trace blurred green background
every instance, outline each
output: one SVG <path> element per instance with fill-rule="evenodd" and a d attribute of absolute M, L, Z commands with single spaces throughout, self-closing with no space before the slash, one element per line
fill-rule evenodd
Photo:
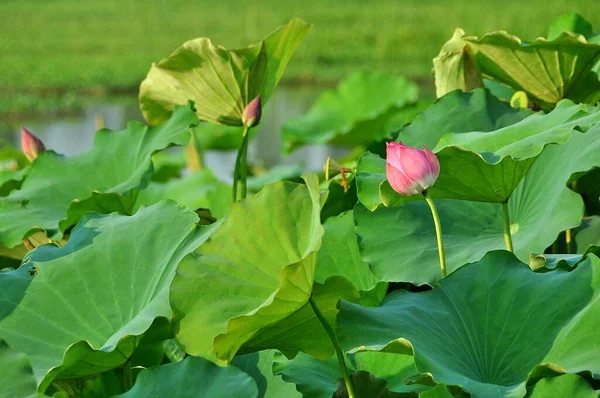
<path fill-rule="evenodd" d="M 151 63 L 166 56 L 186 40 L 207 35 L 216 43 L 234 47 L 257 41 L 295 15 L 315 25 L 293 58 L 284 77 L 284 84 L 330 85 L 359 67 L 409 76 L 425 87 L 431 86 L 431 60 L 457 27 L 462 27 L 468 34 L 481 35 L 489 31 L 502 29 L 526 39 L 544 36 L 552 20 L 565 12 L 578 12 L 600 27 L 600 0 L 460 1 L 428 0 L 302 0 L 298 1 L 240 0 L 98 0 L 1 0 L 0 5 L 0 117 L 11 118 L 23 113 L 30 117 L 35 113 L 77 107 L 85 98 L 110 95 L 135 94 Z"/>

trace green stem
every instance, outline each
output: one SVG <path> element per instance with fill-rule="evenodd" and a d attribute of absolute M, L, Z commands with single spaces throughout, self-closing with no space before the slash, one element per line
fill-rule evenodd
<path fill-rule="evenodd" d="M 442 278 L 445 278 L 447 275 L 443 242 L 443 238 L 442 233 L 440 221 L 436 206 L 431 198 L 427 192 L 428 191 L 423 191 L 423 195 L 430 208 L 432 215 L 434 223 L 436 233 L 438 249 L 440 266 Z"/>
<path fill-rule="evenodd" d="M 249 127 L 244 126 L 243 131 L 243 138 L 242 143 L 239 149 L 236 157 L 236 161 L 234 170 L 233 193 L 233 202 L 242 199 L 246 198 L 247 187 L 246 183 L 247 169 L 247 155 L 249 131 Z M 238 188 L 240 188 L 240 198 L 237 197 L 238 192 Z"/>
<path fill-rule="evenodd" d="M 130 390 L 133 386 L 133 380 L 131 366 L 130 360 L 128 360 L 123 366 L 124 382 L 126 391 Z"/>
<path fill-rule="evenodd" d="M 509 213 L 508 202 L 506 201 L 502 203 L 503 213 L 504 235 L 505 244 L 508 251 L 513 252 L 513 246 L 511 234 L 510 229 L 510 217 Z"/>
<path fill-rule="evenodd" d="M 565 232 L 565 236 L 566 250 L 567 254 L 569 254 L 573 253 L 573 246 L 572 231 L 571 229 L 567 229 Z"/>
<path fill-rule="evenodd" d="M 335 333 L 322 313 L 318 307 L 312 296 L 309 298 L 309 302 L 314 312 L 332 341 L 338 360 L 340 370 L 342 374 L 345 383 L 349 398 L 355 398 L 355 394 L 354 387 L 350 378 L 347 367 L 345 361 L 344 355 L 340 347 Z"/>

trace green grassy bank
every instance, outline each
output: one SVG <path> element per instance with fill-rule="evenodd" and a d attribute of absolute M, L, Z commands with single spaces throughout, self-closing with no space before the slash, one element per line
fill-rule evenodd
<path fill-rule="evenodd" d="M 456 27 L 462 27 L 469 34 L 479 35 L 492 30 L 503 29 L 527 39 L 545 34 L 548 24 L 557 16 L 566 12 L 580 12 L 600 29 L 600 2 L 596 0 L 497 1 L 387 0 L 302 0 L 298 1 L 238 0 L 100 0 L 2 0 L 0 5 L 0 104 L 4 111 L 55 106 L 58 97 L 63 104 L 75 104 L 82 96 L 135 90 L 151 64 L 167 55 L 184 41 L 205 35 L 226 46 L 237 46 L 256 41 L 293 16 L 300 16 L 315 26 L 299 49 L 286 72 L 286 81 L 333 82 L 356 68 L 369 68 L 413 77 L 423 80 L 430 79 L 431 60 Z"/>

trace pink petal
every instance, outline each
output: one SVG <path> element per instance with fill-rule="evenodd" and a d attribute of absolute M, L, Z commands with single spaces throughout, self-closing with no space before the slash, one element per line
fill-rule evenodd
<path fill-rule="evenodd" d="M 433 176 L 434 176 L 434 180 L 437 180 L 440 170 L 440 166 L 439 161 L 437 157 L 430 149 L 425 146 L 424 147 L 424 152 L 426 157 L 429 162 Z"/>
<path fill-rule="evenodd" d="M 423 191 L 423 187 L 406 177 L 402 171 L 397 169 L 390 163 L 386 162 L 386 176 L 392 188 L 397 192 L 403 195 L 413 195 L 421 193 Z"/>
<path fill-rule="evenodd" d="M 401 168 L 406 177 L 414 181 L 421 180 L 427 176 L 433 174 L 428 160 L 424 152 L 424 151 L 414 148 L 408 147 L 400 148 L 400 153 L 399 157 Z"/>

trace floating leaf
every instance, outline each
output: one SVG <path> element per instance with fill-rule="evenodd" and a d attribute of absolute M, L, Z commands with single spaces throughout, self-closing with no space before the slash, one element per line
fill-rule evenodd
<path fill-rule="evenodd" d="M 316 176 L 310 174 L 307 178 L 308 186 L 285 182 L 269 185 L 257 194 L 234 204 L 229 214 L 208 242 L 181 263 L 171 289 L 171 304 L 175 313 L 178 339 L 182 342 L 187 352 L 193 355 L 202 355 L 223 362 L 229 362 L 241 346 L 262 329 L 282 320 L 306 304 L 311 293 L 316 263 L 316 252 L 320 245 L 323 232 L 319 215 L 321 207 Z"/>
<path fill-rule="evenodd" d="M 55 377 L 79 377 L 104 371 L 122 365 L 133 352 L 141 337 L 153 324 L 156 328 L 171 319 L 171 310 L 168 303 L 168 288 L 179 260 L 205 240 L 210 229 L 194 229 L 198 216 L 173 202 L 161 202 L 153 206 L 142 209 L 133 216 L 89 214 L 74 228 L 67 244 L 61 248 L 49 244 L 33 251 L 22 266 L 14 271 L 0 273 L 0 333 L 12 347 L 29 355 L 42 392 Z"/>
<path fill-rule="evenodd" d="M 131 122 L 126 130 L 118 132 L 100 130 L 96 135 L 92 149 L 86 153 L 71 157 L 66 157 L 47 150 L 38 157 L 29 169 L 28 175 L 20 189 L 0 199 L 0 241 L 8 247 L 15 247 L 30 230 L 45 229 L 51 237 L 60 238 L 65 229 L 75 224 L 88 211 L 109 212 L 117 210 L 127 214 L 132 211 L 138 189 L 144 188 L 150 181 L 153 170 L 151 155 L 173 144 L 185 144 L 189 139 L 189 128 L 197 123 L 197 119 L 189 106 L 178 107 L 169 121 L 159 126 L 148 127 L 136 122 Z"/>
<path fill-rule="evenodd" d="M 115 397 L 126 398 L 167 397 L 177 398 L 194 397 L 228 398 L 233 397 L 258 397 L 258 389 L 255 382 L 250 376 L 234 366 L 220 367 L 203 358 L 190 356 L 182 361 L 146 369 L 140 372 L 133 388 L 127 392 Z"/>
<path fill-rule="evenodd" d="M 174 106 L 184 104 L 191 100 L 195 101 L 196 115 L 202 120 L 232 126 L 242 126 L 242 112 L 250 101 L 260 94 L 264 105 L 270 98 L 295 50 L 311 27 L 300 19 L 294 18 L 286 25 L 273 32 L 260 42 L 241 49 L 228 50 L 221 46 L 216 46 L 207 38 L 199 38 L 186 42 L 168 57 L 153 65 L 140 87 L 140 107 L 145 118 L 153 125 L 168 119 L 173 111 Z"/>
<path fill-rule="evenodd" d="M 341 345 L 349 350 L 363 349 L 382 350 L 392 342 L 404 341 L 413 348 L 417 367 L 420 372 L 430 373 L 436 382 L 462 386 L 474 396 L 491 397 L 521 397 L 525 395 L 525 384 L 532 369 L 540 364 L 562 368 L 564 372 L 574 373 L 586 370 L 600 376 L 600 359 L 594 353 L 595 341 L 593 336 L 600 324 L 598 314 L 600 302 L 600 260 L 592 254 L 571 272 L 560 269 L 545 273 L 534 273 L 507 251 L 490 252 L 479 262 L 465 266 L 443 279 L 434 290 L 418 293 L 397 291 L 388 296 L 380 308 L 364 307 L 342 301 L 337 330 Z M 547 298 L 561 291 L 569 291 L 569 300 L 549 306 Z"/>
<path fill-rule="evenodd" d="M 390 126 L 390 122 L 403 108 L 416 102 L 418 95 L 418 86 L 404 78 L 379 73 L 362 71 L 354 73 L 342 81 L 336 89 L 329 90 L 322 94 L 308 113 L 301 117 L 290 121 L 281 129 L 286 152 L 290 152 L 301 145 L 313 145 L 330 143 L 334 145 L 352 147 L 358 145 L 364 145 L 387 136 L 393 132 L 394 128 Z M 380 89 L 385 86 L 385 90 Z"/>
<path fill-rule="evenodd" d="M 600 125 L 585 133 L 573 131 L 567 144 L 547 146 L 508 201 L 514 250 L 518 258 L 526 263 L 531 252 L 540 253 L 550 246 L 560 232 L 580 225 L 584 209 L 581 197 L 565 186 L 573 175 L 600 166 L 600 161 L 597 155 L 600 151 Z M 435 232 L 429 209 L 424 201 L 403 203 L 393 208 L 380 208 L 373 213 L 361 206 L 356 207 L 354 213 L 356 227 L 362 259 L 370 265 L 373 273 L 382 280 L 412 282 L 418 284 L 432 283 L 439 278 L 439 266 Z M 448 271 L 452 271 L 466 263 L 479 260 L 487 251 L 506 248 L 503 238 L 503 218 L 501 205 L 448 199 L 435 199 L 441 220 Z"/>

